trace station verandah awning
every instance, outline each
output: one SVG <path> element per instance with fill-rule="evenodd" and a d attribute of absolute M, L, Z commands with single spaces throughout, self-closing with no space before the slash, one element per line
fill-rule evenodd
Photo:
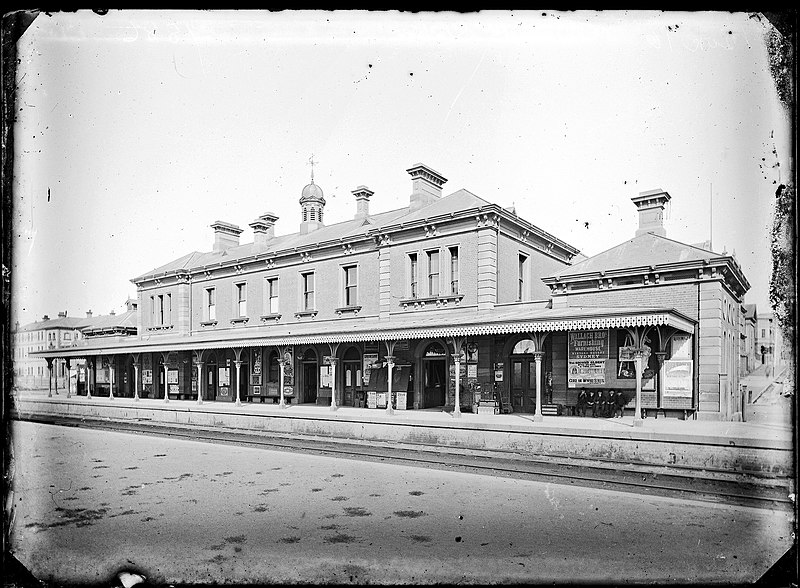
<path fill-rule="evenodd" d="M 237 327 L 194 332 L 190 335 L 157 333 L 121 338 L 84 340 L 87 344 L 36 352 L 37 356 L 44 358 L 80 358 L 93 356 L 214 349 L 386 341 L 482 336 L 486 335 L 535 333 L 657 326 L 671 327 L 687 333 L 694 333 L 695 321 L 673 309 L 632 307 L 584 307 L 548 308 L 532 305 L 509 305 L 479 312 L 473 307 L 393 314 L 388 320 L 374 317 L 321 320 L 313 319 L 306 323 L 267 324 L 246 328 Z"/>

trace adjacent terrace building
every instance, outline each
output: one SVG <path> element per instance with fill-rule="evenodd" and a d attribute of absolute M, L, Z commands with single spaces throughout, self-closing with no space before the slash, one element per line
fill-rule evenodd
<path fill-rule="evenodd" d="M 405 206 L 388 212 L 370 213 L 372 190 L 362 185 L 352 191 L 355 209 L 351 220 L 326 226 L 324 191 L 312 181 L 301 190 L 298 232 L 276 236 L 277 215 L 265 213 L 251 223 L 253 242 L 240 244 L 241 227 L 228 222 L 215 221 L 211 251 L 191 253 L 132 279 L 138 291 L 137 335 L 106 341 L 93 340 L 53 356 L 88 359 L 89 375 L 81 393 L 98 394 L 97 382 L 109 383 L 108 394 L 195 402 L 261 402 L 409 410 L 531 412 L 537 420 L 544 414 L 571 414 L 581 389 L 620 390 L 638 419 L 648 410 L 680 417 L 735 418 L 738 350 L 738 309 L 748 285 L 734 259 L 670 240 L 663 235 L 663 207 L 671 196 L 659 190 L 632 198 L 641 216 L 636 238 L 587 260 L 577 249 L 507 210 L 463 189 L 443 196 L 445 176 L 420 163 L 408 169 L 412 191 Z"/>

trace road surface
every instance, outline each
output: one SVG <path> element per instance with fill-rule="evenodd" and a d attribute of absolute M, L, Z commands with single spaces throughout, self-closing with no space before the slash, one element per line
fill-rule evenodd
<path fill-rule="evenodd" d="M 339 583 L 652 582 L 750 582 L 759 578 L 791 545 L 791 512 L 742 507 L 398 465 L 14 421 L 13 426 L 14 526 L 10 544 L 16 557 L 40 580 L 67 583 L 107 582 L 121 569 L 137 570 L 156 583 L 206 583 L 335 582 Z"/>

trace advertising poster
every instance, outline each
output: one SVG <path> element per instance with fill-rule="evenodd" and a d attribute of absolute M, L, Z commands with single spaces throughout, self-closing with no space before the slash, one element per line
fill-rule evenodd
<path fill-rule="evenodd" d="M 605 378 L 605 360 L 570 360 L 568 370 L 568 387 L 573 388 L 588 385 L 604 385 L 606 381 Z"/>
<path fill-rule="evenodd" d="M 178 382 L 178 370 L 169 369 L 167 372 L 167 383 L 170 384 L 177 384 Z"/>
<path fill-rule="evenodd" d="M 396 408 L 399 410 L 406 410 L 407 406 L 407 392 L 397 392 L 396 397 Z"/>
<path fill-rule="evenodd" d="M 332 371 L 330 365 L 324 365 L 320 367 L 320 388 L 332 388 Z"/>
<path fill-rule="evenodd" d="M 374 391 L 368 391 L 367 394 L 367 408 L 377 408 L 377 393 Z"/>
<path fill-rule="evenodd" d="M 366 352 L 363 356 L 363 365 L 362 378 L 363 386 L 367 386 L 369 384 L 370 374 L 373 366 L 378 360 L 378 353 L 373 353 L 367 354 Z"/>
<path fill-rule="evenodd" d="M 607 359 L 609 354 L 609 339 L 607 330 L 597 330 L 595 331 L 572 331 L 568 333 L 568 356 L 570 361 L 574 360 L 597 359 Z"/>
<path fill-rule="evenodd" d="M 260 375 L 262 368 L 262 357 L 260 348 L 257 348 L 252 351 L 252 375 Z"/>
<path fill-rule="evenodd" d="M 663 395 L 673 397 L 692 397 L 693 383 L 693 360 L 668 360 L 664 362 L 665 381 L 664 386 Z"/>
<path fill-rule="evenodd" d="M 152 385 L 153 381 L 152 376 L 152 370 L 148 369 L 144 369 L 142 373 L 142 383 L 145 385 Z"/>
<path fill-rule="evenodd" d="M 252 387 L 252 394 L 255 395 L 260 395 L 261 393 L 261 386 L 257 385 L 256 385 Z"/>
<path fill-rule="evenodd" d="M 284 387 L 286 388 L 295 386 L 294 385 L 293 354 L 293 350 L 287 350 L 284 354 Z M 288 393 L 290 394 L 294 392 L 293 391 Z"/>
<path fill-rule="evenodd" d="M 605 361 L 609 355 L 609 339 L 607 330 L 595 330 L 593 331 L 572 331 L 568 333 L 568 388 L 574 388 L 586 385 L 602 385 L 606 384 L 605 373 Z"/>
<path fill-rule="evenodd" d="M 230 372 L 229 368 L 225 367 L 219 367 L 218 370 L 218 384 L 221 386 L 230 386 Z"/>
<path fill-rule="evenodd" d="M 178 384 L 169 384 L 169 394 L 179 394 L 179 388 Z"/>

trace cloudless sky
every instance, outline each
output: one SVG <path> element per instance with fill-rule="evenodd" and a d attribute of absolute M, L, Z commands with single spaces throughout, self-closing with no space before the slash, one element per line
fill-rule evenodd
<path fill-rule="evenodd" d="M 66 310 L 70 316 L 117 311 L 136 290 L 130 279 L 192 251 L 210 251 L 214 239 L 210 223 L 221 219 L 243 227 L 242 244 L 253 240 L 248 224 L 267 210 L 278 214 L 277 235 L 297 232 L 300 220 L 299 196 L 310 175 L 309 156 L 314 153 L 316 183 L 325 190 L 327 225 L 353 217 L 356 205 L 350 191 L 363 184 L 372 189 L 371 212 L 405 207 L 412 190 L 406 168 L 421 161 L 448 177 L 444 194 L 463 188 L 502 206 L 515 206 L 519 215 L 591 256 L 633 237 L 639 220 L 630 198 L 647 189 L 662 188 L 672 195 L 666 236 L 690 244 L 710 239 L 713 194 L 713 250 L 734 252 L 752 286 L 745 299 L 767 312 L 772 205 L 777 184 L 789 180 L 790 120 L 780 105 L 769 70 L 766 38 L 772 26 L 762 17 L 745 13 L 580 12 L 483 12 L 474 14 L 373 12 L 131 11 L 41 14 L 20 39 L 15 133 L 13 319 L 25 323 Z"/>

